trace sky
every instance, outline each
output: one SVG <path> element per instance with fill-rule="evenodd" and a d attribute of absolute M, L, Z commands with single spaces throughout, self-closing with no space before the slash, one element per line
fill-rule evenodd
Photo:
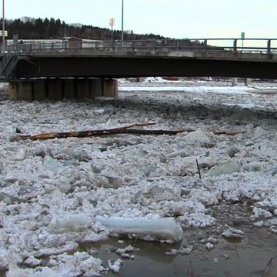
<path fill-rule="evenodd" d="M 222 37 L 240 37 L 241 32 L 245 32 L 245 37 L 277 37 L 277 19 L 276 15 L 277 7 L 277 0 L 178 0 L 124 0 L 124 30 L 128 30 L 138 34 L 149 33 L 159 34 L 167 37 L 176 38 L 199 38 Z M 20 18 L 26 16 L 43 18 L 48 17 L 59 18 L 68 23 L 79 23 L 102 27 L 110 28 L 109 23 L 110 17 L 115 19 L 115 29 L 121 30 L 121 14 L 122 0 L 10 0 L 1 0 L 5 2 L 5 17 L 9 19 Z"/>

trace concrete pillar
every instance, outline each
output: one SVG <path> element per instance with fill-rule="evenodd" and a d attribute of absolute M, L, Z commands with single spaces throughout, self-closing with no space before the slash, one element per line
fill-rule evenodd
<path fill-rule="evenodd" d="M 245 78 L 244 82 L 245 84 L 245 86 L 250 86 L 252 82 L 252 79 L 250 78 Z"/>
<path fill-rule="evenodd" d="M 77 99 L 83 99 L 88 98 L 90 94 L 90 90 L 89 83 L 88 79 L 76 79 L 76 95 Z"/>
<path fill-rule="evenodd" d="M 18 95 L 18 88 L 17 84 L 18 86 L 17 82 L 10 82 L 9 85 L 9 96 L 11 100 L 19 100 L 17 99 Z"/>
<path fill-rule="evenodd" d="M 39 101 L 47 99 L 46 98 L 46 80 L 40 79 L 33 81 L 33 92 L 34 100 L 39 100 Z"/>
<path fill-rule="evenodd" d="M 48 99 L 53 100 L 61 100 L 63 98 L 62 81 L 61 79 L 48 79 L 46 80 L 47 86 L 47 95 Z"/>
<path fill-rule="evenodd" d="M 117 98 L 118 96 L 118 81 L 114 79 L 103 79 L 103 96 L 106 97 L 110 97 Z"/>
<path fill-rule="evenodd" d="M 107 97 L 118 98 L 118 81 L 114 79 L 99 79 L 95 78 L 87 79 L 41 79 L 18 81 L 11 82 L 9 86 L 9 95 L 12 100 L 25 100 L 29 101 L 36 100 L 43 100 L 47 99 L 54 100 L 60 100 L 64 98 L 73 99 L 82 99 L 100 97 Z"/>
<path fill-rule="evenodd" d="M 77 98 L 76 95 L 76 88 L 75 79 L 64 79 L 63 82 L 63 86 L 64 98 L 68 99 L 72 99 Z"/>
<path fill-rule="evenodd" d="M 33 99 L 33 83 L 30 81 L 19 81 L 17 85 L 17 100 L 21 100 L 32 101 Z"/>
<path fill-rule="evenodd" d="M 232 86 L 237 86 L 238 84 L 238 78 L 232 78 Z"/>
<path fill-rule="evenodd" d="M 102 80 L 100 79 L 89 79 L 90 87 L 90 94 L 89 98 L 92 98 L 104 96 L 103 95 Z"/>

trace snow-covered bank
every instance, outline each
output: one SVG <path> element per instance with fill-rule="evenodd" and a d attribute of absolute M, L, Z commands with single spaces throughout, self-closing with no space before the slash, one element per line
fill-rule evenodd
<path fill-rule="evenodd" d="M 174 217 L 183 228 L 215 226 L 221 227 L 217 215 L 210 213 L 210 207 L 224 203 L 249 203 L 249 222 L 275 232 L 277 224 L 277 199 L 276 110 L 277 96 L 235 92 L 231 94 L 214 93 L 216 89 L 194 93 L 195 89 L 178 92 L 132 91 L 121 91 L 117 101 L 38 103 L 2 101 L 0 107 L 1 114 L 0 129 L 0 185 L 0 267 L 10 269 L 10 276 L 50 276 L 76 276 L 81 272 L 89 276 L 99 274 L 108 268 L 119 269 L 121 262 L 101 265 L 101 260 L 79 249 L 79 243 L 93 242 L 107 238 L 110 232 L 97 221 L 97 216 L 152 219 Z M 45 132 L 111 128 L 130 124 L 156 122 L 151 128 L 164 129 L 195 129 L 175 136 L 145 136 L 123 135 L 98 138 L 72 138 L 48 141 L 9 141 L 15 134 L 16 128 L 27 135 Z M 237 132 L 234 136 L 214 133 L 214 131 Z M 199 163 L 202 179 L 198 175 L 196 159 Z M 227 231 L 223 227 L 222 234 Z M 49 257 L 45 263 L 44 257 Z"/>

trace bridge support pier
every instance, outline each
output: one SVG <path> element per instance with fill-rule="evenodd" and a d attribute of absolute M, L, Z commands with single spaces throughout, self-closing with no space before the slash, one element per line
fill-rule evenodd
<path fill-rule="evenodd" d="M 48 100 L 76 99 L 93 99 L 97 97 L 107 97 L 118 98 L 118 84 L 117 80 L 113 79 L 82 78 L 66 78 L 62 79 L 56 78 L 58 79 L 41 79 L 23 80 L 19 80 L 11 81 L 9 87 L 9 91 L 10 99 L 15 100 L 23 100 L 30 101 L 37 100 L 42 101 L 47 99 Z"/>
<path fill-rule="evenodd" d="M 232 86 L 237 86 L 238 84 L 238 78 L 232 78 Z"/>
<path fill-rule="evenodd" d="M 252 82 L 252 79 L 250 78 L 245 78 L 244 82 L 245 86 L 250 86 Z"/>

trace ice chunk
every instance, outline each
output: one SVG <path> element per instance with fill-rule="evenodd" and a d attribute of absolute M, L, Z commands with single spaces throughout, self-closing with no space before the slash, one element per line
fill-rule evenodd
<path fill-rule="evenodd" d="M 194 145 L 198 145 L 204 147 L 211 146 L 213 143 L 212 137 L 211 137 L 210 133 L 204 131 L 200 129 L 195 130 L 197 131 L 192 132 L 185 136 L 185 139 L 188 144 Z"/>
<path fill-rule="evenodd" d="M 91 219 L 87 216 L 82 214 L 77 214 L 73 215 L 67 215 L 63 217 L 53 217 L 49 225 L 50 229 L 55 233 L 72 232 L 82 231 L 82 230 L 86 229 L 89 224 L 91 223 Z"/>
<path fill-rule="evenodd" d="M 45 168 L 56 173 L 60 167 L 61 166 L 60 162 L 55 159 L 51 158 L 53 157 L 47 156 L 46 156 L 44 160 L 44 164 Z"/>
<path fill-rule="evenodd" d="M 226 230 L 222 233 L 222 234 L 224 238 L 229 239 L 242 239 L 244 236 L 244 232 L 240 230 L 228 227 L 230 228 Z"/>
<path fill-rule="evenodd" d="M 217 165 L 210 169 L 208 173 L 209 176 L 219 176 L 225 174 L 231 174 L 236 172 L 240 172 L 241 168 L 239 162 L 233 161 L 235 162 L 231 161 L 221 165 Z"/>
<path fill-rule="evenodd" d="M 213 244 L 209 242 L 205 244 L 206 249 L 210 250 L 214 249 L 214 244 Z"/>
<path fill-rule="evenodd" d="M 108 264 L 109 268 L 112 272 L 117 273 L 119 272 L 123 262 L 122 261 L 121 259 L 118 259 L 114 262 L 113 262 L 109 260 L 108 259 Z"/>
<path fill-rule="evenodd" d="M 48 276 L 55 277 L 62 277 L 62 275 L 58 273 L 57 273 L 51 269 L 47 268 L 43 268 L 40 270 L 35 272 L 35 269 L 21 269 L 16 266 L 11 266 L 8 271 L 6 276 L 9 277 L 50 277 Z"/>
<path fill-rule="evenodd" d="M 149 238 L 156 240 L 165 240 L 169 242 L 176 242 L 182 240 L 183 236 L 183 232 L 181 226 L 177 224 L 175 220 L 171 218 L 158 218 L 154 219 L 140 218 L 134 218 L 104 217 L 97 217 L 97 219 L 100 223 L 106 227 L 111 234 L 120 235 L 133 235 L 142 239 Z"/>

